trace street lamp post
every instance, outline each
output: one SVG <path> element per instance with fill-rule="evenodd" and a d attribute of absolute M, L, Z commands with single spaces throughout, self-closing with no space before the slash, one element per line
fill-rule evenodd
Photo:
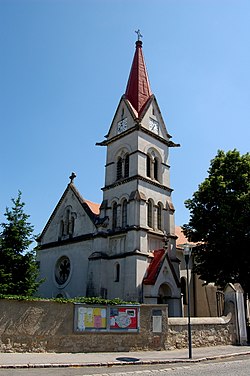
<path fill-rule="evenodd" d="M 189 272 L 189 262 L 192 250 L 192 248 L 187 244 L 185 244 L 184 247 L 183 252 L 186 265 L 187 279 L 187 286 L 188 304 L 188 341 L 189 355 L 189 359 L 192 359 L 192 335 L 191 331 L 190 306 L 190 291 Z"/>

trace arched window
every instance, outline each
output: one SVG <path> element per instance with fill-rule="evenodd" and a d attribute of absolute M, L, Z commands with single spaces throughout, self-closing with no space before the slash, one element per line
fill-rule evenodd
<path fill-rule="evenodd" d="M 157 180 L 158 180 L 158 160 L 155 156 L 154 161 L 154 179 Z"/>
<path fill-rule="evenodd" d="M 114 282 L 119 282 L 120 280 L 120 264 L 118 263 L 115 264 L 114 273 Z"/>
<path fill-rule="evenodd" d="M 148 208 L 147 219 L 147 223 L 149 227 L 153 228 L 153 204 L 152 200 L 149 200 L 148 203 Z"/>
<path fill-rule="evenodd" d="M 70 211 L 71 210 L 67 209 L 66 219 L 65 222 L 65 227 L 66 233 L 68 236 L 69 232 L 70 220 Z"/>
<path fill-rule="evenodd" d="M 117 163 L 117 177 L 116 175 L 117 180 L 122 179 L 120 178 L 125 178 L 129 177 L 129 156 L 128 152 L 126 155 L 123 151 L 119 157 L 118 156 Z"/>
<path fill-rule="evenodd" d="M 147 155 L 147 160 L 146 171 L 147 177 L 151 177 L 151 159 L 149 155 Z"/>
<path fill-rule="evenodd" d="M 158 180 L 159 182 L 159 172 L 160 160 L 159 156 L 157 157 L 155 152 L 153 150 L 147 154 L 146 165 L 146 176 L 152 179 Z"/>
<path fill-rule="evenodd" d="M 123 158 L 119 157 L 117 163 L 117 180 L 121 179 L 122 177 L 122 163 L 123 165 L 122 159 Z"/>
<path fill-rule="evenodd" d="M 116 201 L 113 205 L 112 216 L 112 228 L 115 229 L 117 228 L 117 204 Z"/>
<path fill-rule="evenodd" d="M 72 212 L 72 208 L 71 206 L 67 206 L 69 207 L 65 208 L 62 218 L 60 221 L 59 228 L 59 233 L 58 238 L 60 241 L 63 237 L 64 238 L 72 237 L 74 233 L 75 222 L 76 218 L 76 213 L 74 213 Z"/>
<path fill-rule="evenodd" d="M 122 206 L 122 228 L 125 228 L 127 225 L 127 200 L 124 200 Z"/>
<path fill-rule="evenodd" d="M 61 220 L 60 225 L 60 230 L 59 237 L 62 237 L 64 234 L 64 222 L 65 221 Z"/>
<path fill-rule="evenodd" d="M 74 216 L 71 216 L 71 219 L 69 223 L 69 235 L 73 236 L 74 230 L 75 220 Z"/>
<path fill-rule="evenodd" d="M 162 204 L 160 203 L 158 203 L 157 210 L 157 226 L 158 230 L 162 230 L 163 226 L 162 225 Z"/>
<path fill-rule="evenodd" d="M 129 154 L 126 154 L 124 164 L 124 175 L 125 179 L 127 177 L 129 177 Z"/>

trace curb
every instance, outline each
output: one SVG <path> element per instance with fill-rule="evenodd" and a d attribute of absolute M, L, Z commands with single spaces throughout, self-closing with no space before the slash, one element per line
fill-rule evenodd
<path fill-rule="evenodd" d="M 130 361 L 117 361 L 101 363 L 97 362 L 89 363 L 38 363 L 16 364 L 12 364 L 0 365 L 0 369 L 10 369 L 43 368 L 68 368 L 72 367 L 76 368 L 89 367 L 110 367 L 114 366 L 137 365 L 152 365 L 157 364 L 190 363 L 196 363 L 213 360 L 219 359 L 223 359 L 233 357 L 250 355 L 250 351 L 245 352 L 225 354 L 212 356 L 203 357 L 194 359 L 177 359 L 155 360 L 142 360 L 134 362 Z"/>

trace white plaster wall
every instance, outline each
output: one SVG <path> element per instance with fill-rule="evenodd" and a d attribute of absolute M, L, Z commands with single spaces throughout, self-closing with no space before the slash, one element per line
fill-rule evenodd
<path fill-rule="evenodd" d="M 122 119 L 127 118 L 128 122 L 127 123 L 127 129 L 131 128 L 132 125 L 133 127 L 134 121 L 130 112 L 127 106 L 127 105 L 123 99 L 121 99 L 119 103 L 115 114 L 110 127 L 109 134 L 109 138 L 111 138 L 117 135 L 117 123 Z M 122 112 L 123 110 L 123 114 L 122 116 Z"/>
<path fill-rule="evenodd" d="M 144 278 L 149 265 L 151 259 L 144 257 L 137 257 L 137 267 L 136 286 L 140 288 L 142 287 L 142 282 Z"/>
<path fill-rule="evenodd" d="M 142 126 L 143 126 L 148 129 L 149 129 L 149 119 L 151 118 L 159 122 L 159 136 L 166 138 L 166 127 L 163 120 L 162 116 L 157 105 L 156 100 L 153 100 L 150 105 L 142 120 Z"/>
<path fill-rule="evenodd" d="M 85 296 L 86 291 L 88 264 L 88 258 L 92 251 L 92 241 L 86 241 L 67 245 L 49 249 L 44 249 L 37 252 L 37 259 L 40 264 L 40 278 L 47 278 L 39 287 L 37 295 L 44 297 L 54 297 L 60 294 L 70 297 L 81 296 Z M 63 256 L 67 256 L 70 260 L 71 268 L 70 276 L 64 285 L 58 285 L 55 279 L 55 267 L 58 259 Z"/>

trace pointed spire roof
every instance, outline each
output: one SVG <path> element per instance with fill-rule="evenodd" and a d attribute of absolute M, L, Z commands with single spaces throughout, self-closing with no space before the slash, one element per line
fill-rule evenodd
<path fill-rule="evenodd" d="M 125 94 L 125 98 L 131 103 L 134 109 L 138 112 L 138 116 L 140 115 L 145 105 L 151 96 L 152 94 L 150 87 L 149 81 L 142 51 L 142 41 L 138 39 L 136 42 L 136 48 L 129 77 L 127 85 Z"/>

